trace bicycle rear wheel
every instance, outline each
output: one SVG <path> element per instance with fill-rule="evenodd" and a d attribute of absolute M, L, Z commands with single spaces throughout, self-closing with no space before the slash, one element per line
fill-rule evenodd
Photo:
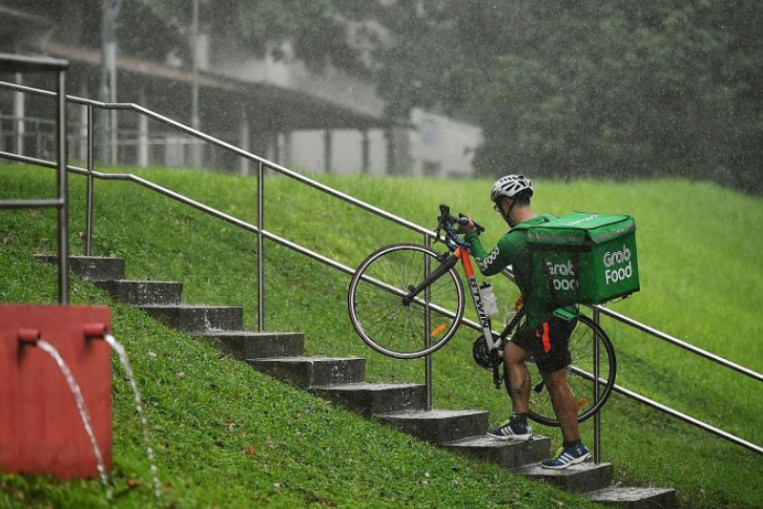
<path fill-rule="evenodd" d="M 418 358 L 433 352 L 445 345 L 455 334 L 464 312 L 464 296 L 462 284 L 455 270 L 451 268 L 409 303 L 403 297 L 424 280 L 425 276 L 440 265 L 436 252 L 424 246 L 413 244 L 397 244 L 382 248 L 373 253 L 361 263 L 350 283 L 348 295 L 348 306 L 351 322 L 360 337 L 374 350 L 394 358 Z M 427 347 L 427 335 L 430 343 Z"/>
<path fill-rule="evenodd" d="M 603 406 L 611 393 L 616 377 L 616 357 L 610 339 L 600 326 L 586 316 L 578 315 L 577 324 L 569 339 L 569 347 L 573 363 L 567 367 L 568 382 L 576 397 L 578 422 L 582 422 L 596 414 Z M 552 426 L 559 426 L 548 391 L 534 361 L 531 359 L 526 363 L 532 380 L 528 417 L 541 424 Z M 595 365 L 594 359 L 596 349 L 598 349 L 599 364 L 598 373 L 598 395 L 595 394 L 596 385 L 594 381 Z M 508 376 L 504 369 L 504 378 L 507 390 L 509 390 Z"/>

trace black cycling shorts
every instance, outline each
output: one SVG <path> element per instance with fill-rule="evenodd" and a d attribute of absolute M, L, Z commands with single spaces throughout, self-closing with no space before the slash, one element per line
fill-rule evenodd
<path fill-rule="evenodd" d="M 549 374 L 564 368 L 571 364 L 571 355 L 569 349 L 569 338 L 576 325 L 577 320 L 565 320 L 554 315 L 550 320 L 533 329 L 524 325 L 519 328 L 511 341 L 523 349 L 532 354 L 541 373 Z"/>

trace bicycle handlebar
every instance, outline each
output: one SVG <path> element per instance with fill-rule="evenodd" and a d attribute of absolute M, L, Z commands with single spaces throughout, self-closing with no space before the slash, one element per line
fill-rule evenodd
<path fill-rule="evenodd" d="M 446 223 L 451 224 L 457 223 L 461 225 L 467 224 L 469 219 L 469 218 L 460 212 L 457 218 L 451 215 L 450 214 L 450 207 L 442 203 L 439 207 L 441 215 L 438 218 L 438 230 L 440 230 Z M 474 221 L 473 223 L 478 233 L 483 233 L 486 229 Z"/>

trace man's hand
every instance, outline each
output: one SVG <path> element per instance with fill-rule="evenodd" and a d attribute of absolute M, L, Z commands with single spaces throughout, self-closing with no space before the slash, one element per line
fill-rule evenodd
<path fill-rule="evenodd" d="M 466 221 L 463 223 L 459 222 L 459 225 L 457 231 L 459 233 L 467 233 L 475 230 L 475 226 L 471 218 L 465 217 Z"/>

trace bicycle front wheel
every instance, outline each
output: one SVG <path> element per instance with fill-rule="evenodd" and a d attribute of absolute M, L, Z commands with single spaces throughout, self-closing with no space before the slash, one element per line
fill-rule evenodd
<path fill-rule="evenodd" d="M 569 348 L 573 363 L 567 367 L 567 378 L 576 400 L 578 422 L 582 422 L 596 414 L 603 406 L 611 393 L 616 377 L 616 361 L 614 349 L 608 336 L 601 327 L 588 317 L 581 314 L 577 319 L 577 324 L 569 339 Z M 559 426 L 549 393 L 534 362 L 531 358 L 527 364 L 531 377 L 530 405 L 528 411 L 529 418 L 541 424 L 552 426 Z M 504 374 L 507 390 L 509 390 L 508 377 L 505 369 Z M 595 383 L 595 374 L 598 374 L 598 384 Z M 596 365 L 596 357 L 598 357 L 598 369 Z"/>
<path fill-rule="evenodd" d="M 374 350 L 394 358 L 417 358 L 430 354 L 445 345 L 455 334 L 464 312 L 464 296 L 462 282 L 452 267 L 411 301 L 403 298 L 441 264 L 435 251 L 417 244 L 397 244 L 382 248 L 373 253 L 360 264 L 350 283 L 348 297 L 348 305 L 351 323 L 361 338 Z"/>

